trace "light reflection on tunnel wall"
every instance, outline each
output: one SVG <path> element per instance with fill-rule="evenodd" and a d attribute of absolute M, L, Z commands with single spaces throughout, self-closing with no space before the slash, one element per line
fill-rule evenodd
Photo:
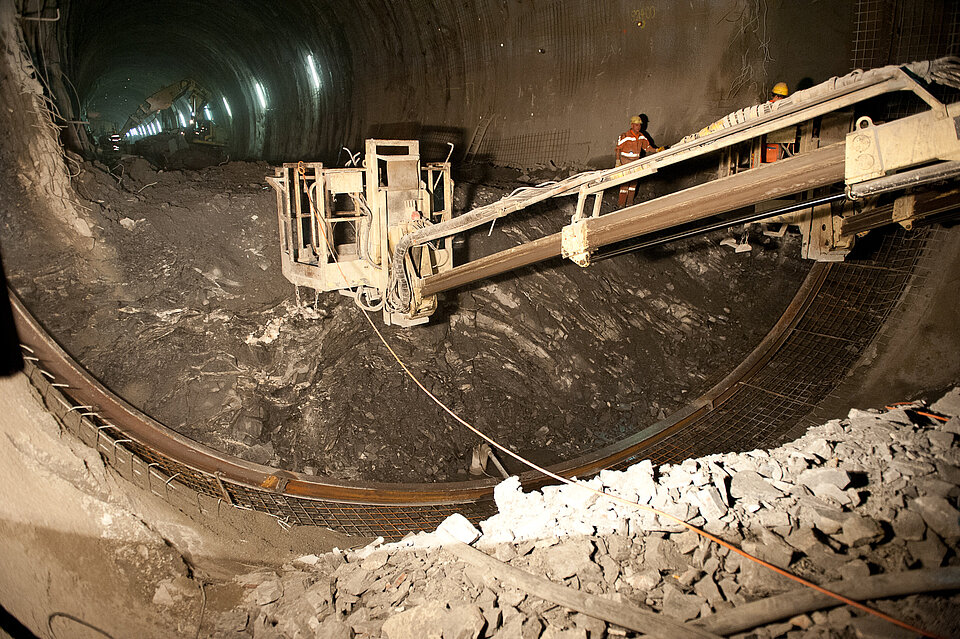
<path fill-rule="evenodd" d="M 424 0 L 416 3 L 377 2 L 239 1 L 69 2 L 60 28 L 69 72 L 84 106 L 121 122 L 146 95 L 171 82 L 187 76 L 230 103 L 232 157 L 262 157 L 269 160 L 314 159 L 332 161 L 343 144 L 356 150 L 366 136 L 412 136 L 445 154 L 449 141 L 463 152 L 471 137 L 483 132 L 479 158 L 514 165 L 558 164 L 611 165 L 613 141 L 633 113 L 646 112 L 658 139 L 668 144 L 732 109 L 753 102 L 777 79 L 792 83 L 805 76 L 821 79 L 849 71 L 853 3 L 784 2 L 764 15 L 765 42 L 743 26 L 755 18 L 741 3 L 700 0 L 681 4 L 657 0 L 642 3 L 648 18 L 638 25 L 636 3 L 618 0 L 603 2 L 525 2 Z M 126 98 L 126 110 L 110 105 Z M 803 34 L 818 33 L 816 42 Z"/>

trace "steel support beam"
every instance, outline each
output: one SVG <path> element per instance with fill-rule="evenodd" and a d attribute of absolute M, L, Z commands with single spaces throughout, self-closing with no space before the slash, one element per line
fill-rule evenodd
<path fill-rule="evenodd" d="M 833 145 L 713 181 L 642 203 L 599 217 L 585 220 L 587 245 L 593 250 L 605 245 L 659 231 L 768 200 L 844 181 L 844 142 Z M 431 295 L 560 255 L 561 251 L 561 232 L 469 262 L 444 273 L 425 278 L 422 282 L 422 295 Z"/>

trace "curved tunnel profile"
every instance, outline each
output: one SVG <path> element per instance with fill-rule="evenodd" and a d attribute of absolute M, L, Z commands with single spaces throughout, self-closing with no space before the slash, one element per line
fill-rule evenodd
<path fill-rule="evenodd" d="M 808 75 L 820 79 L 848 72 L 853 18 L 851 4 L 786 3 L 764 17 L 737 3 L 696 2 L 683 8 L 672 3 L 470 2 L 358 3 L 296 1 L 268 4 L 246 0 L 238 2 L 61 2 L 60 41 L 64 70 L 76 89 L 76 106 L 95 127 L 120 126 L 146 95 L 182 78 L 191 77 L 210 91 L 213 119 L 230 129 L 233 157 L 286 161 L 296 158 L 332 162 L 344 144 L 356 152 L 365 137 L 414 138 L 443 155 L 452 141 L 464 153 L 473 137 L 479 156 L 499 164 L 612 165 L 612 141 L 632 113 L 646 112 L 658 138 L 671 143 L 715 117 L 753 100 L 776 76 L 794 85 Z M 817 32 L 816 41 L 802 35 Z"/>
<path fill-rule="evenodd" d="M 633 116 L 643 112 L 659 145 L 669 146 L 733 110 L 763 102 L 777 80 L 800 88 L 852 70 L 958 53 L 956 10 L 946 2 L 924 1 L 915 11 L 892 2 L 865 28 L 863 2 L 568 2 L 564 1 L 414 2 L 191 2 L 155 0 L 151 2 L 5 0 L 3 15 L 8 43 L 24 39 L 8 77 L 27 75 L 36 94 L 4 88 L 5 122 L 13 133 L 1 147 L 15 173 L 4 174 L 4 200 L 15 204 L 25 191 L 48 208 L 48 235 L 73 246 L 91 285 L 81 296 L 105 295 L 114 306 L 90 311 L 91 319 L 139 314 L 137 295 L 124 290 L 126 267 L 148 255 L 125 240 L 101 243 L 107 225 L 134 232 L 141 220 L 88 193 L 103 186 L 77 178 L 76 165 L 96 159 L 111 168 L 111 134 L 126 134 L 130 145 L 152 141 L 173 150 L 180 130 L 203 119 L 220 131 L 214 167 L 232 159 L 281 163 L 314 160 L 338 167 L 369 138 L 419 140 L 424 160 L 452 158 L 485 177 L 509 167 L 529 182 L 614 165 L 614 142 Z M 745 331 L 748 337 L 767 336 L 740 349 L 711 346 L 729 368 L 701 376 L 675 394 L 680 405 L 654 404 L 645 418 L 620 419 L 621 430 L 551 464 L 559 473 L 582 476 L 646 458 L 672 463 L 693 455 L 771 445 L 797 433 L 812 419 L 832 414 L 832 402 L 878 396 L 884 388 L 910 395 L 947 385 L 959 375 L 955 357 L 935 371 L 910 370 L 893 346 L 935 344 L 938 351 L 954 355 L 958 336 L 942 293 L 957 269 L 957 231 L 934 225 L 863 235 L 845 262 L 801 267 L 787 259 L 791 238 L 772 244 L 768 266 L 793 273 L 789 283 L 764 279 L 770 325 Z M 173 433 L 85 374 L 81 365 L 96 338 L 76 332 L 74 361 L 44 331 L 43 324 L 70 324 L 56 313 L 36 318 L 15 298 L 16 319 L 28 354 L 27 369 L 54 415 L 138 484 L 269 513 L 290 524 L 317 525 L 357 535 L 398 538 L 460 510 L 476 520 L 489 513 L 494 479 L 427 483 L 320 478 L 300 469 L 315 459 L 293 452 L 290 467 L 274 465 L 272 454 L 253 460 L 192 441 L 187 432 Z M 246 173 L 223 182 L 254 207 L 228 209 L 225 228 L 176 229 L 183 235 L 209 233 L 223 248 L 267 227 L 241 225 L 274 215 Z M 196 194 L 199 178 L 142 168 L 142 178 L 113 171 L 107 181 L 141 180 L 123 187 L 126 201 L 162 218 L 182 202 L 150 200 L 149 186 Z M 717 170 L 714 155 L 685 172 L 666 172 L 650 188 L 649 198 L 682 188 Z M 654 272 L 650 263 L 602 264 L 606 295 L 594 296 L 615 307 L 613 286 Z M 572 324 L 554 320 L 562 307 L 527 300 L 538 326 L 562 343 Z M 39 107 L 57 123 L 70 171 L 44 129 L 19 110 Z M 403 341 L 408 353 L 428 342 L 455 369 L 475 355 L 443 354 L 451 342 L 439 328 L 429 342 Z M 223 300 L 241 297 L 221 271 L 193 268 Z M 273 414 L 246 421 L 259 437 L 265 422 L 278 430 L 299 407 L 292 400 Z M 302 392 L 322 367 L 289 363 L 283 373 Z M 265 305 L 280 306 L 266 274 L 247 294 Z M 531 214 L 513 236 L 528 239 L 530 229 L 557 232 Z M 894 38 L 894 24 L 917 20 L 917 41 Z M 21 220 L 7 225 L 27 247 L 33 227 Z M 615 411 L 620 387 L 588 409 Z M 74 205 L 74 192 L 100 207 L 99 218 Z M 588 358 L 570 357 L 568 389 L 580 383 L 573 364 L 588 365 Z M 346 349 L 365 340 L 356 330 L 338 333 Z M 600 303 L 561 289 L 559 297 L 584 306 Z M 248 337 L 247 345 L 275 340 L 263 330 Z M 675 341 L 694 343 L 693 330 L 684 324 Z M 516 277 L 553 277 L 547 269 L 520 271 Z M 315 316 L 339 318 L 335 309 L 315 304 Z M 759 274 L 743 272 L 742 286 L 759 287 Z M 563 280 L 586 288 L 590 271 Z M 870 103 L 871 113 L 912 106 Z M 250 396 L 269 388 L 270 375 L 262 375 Z M 275 237 L 249 249 L 277 251 Z M 248 363 L 227 352 L 222 358 L 237 368 Z M 190 106 L 184 79 L 200 97 Z M 383 360 L 363 361 L 375 373 L 383 369 Z M 152 97 L 173 85 L 168 102 Z M 45 297 L 41 283 L 29 293 L 37 300 Z M 233 373 L 201 369 L 197 377 Z M 476 300 L 505 299 L 499 290 Z M 375 415 L 375 405 L 350 414 Z M 689 273 L 699 267 L 678 257 Z M 131 382 L 130 393 L 150 394 Z M 192 299 L 200 309 L 213 298 Z M 21 271 L 10 279 L 30 284 Z M 951 200 L 936 213 L 952 213 Z M 528 472 L 529 485 L 543 480 Z"/>

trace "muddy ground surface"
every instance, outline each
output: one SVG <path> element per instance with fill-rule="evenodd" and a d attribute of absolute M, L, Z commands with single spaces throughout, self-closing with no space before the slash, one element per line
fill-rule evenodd
<path fill-rule="evenodd" d="M 86 163 L 73 184 L 96 222 L 95 240 L 72 241 L 37 213 L 31 194 L 7 172 L 0 199 L 3 256 L 8 278 L 26 304 L 73 355 L 122 397 L 182 434 L 248 460 L 349 481 L 411 482 L 467 479 L 472 447 L 479 442 L 434 405 L 405 377 L 351 300 L 334 293 L 296 292 L 280 273 L 275 194 L 263 180 L 273 169 L 265 163 L 233 162 L 196 171 L 157 171 L 143 159 L 127 156 L 113 175 L 104 166 Z M 752 252 L 736 254 L 719 243 L 726 233 L 692 239 L 599 262 L 587 269 L 556 260 L 441 295 L 441 309 L 429 325 L 410 329 L 386 327 L 385 337 L 432 391 L 464 418 L 507 445 L 543 464 L 569 459 L 632 434 L 677 409 L 716 382 L 751 350 L 788 304 L 809 266 L 799 261 L 799 237 L 770 238 L 754 233 Z M 467 237 L 463 255 L 480 256 L 559 229 L 572 215 L 572 200 L 561 200 L 506 223 L 479 229 Z M 483 185 L 461 180 L 456 189 L 456 210 L 485 204 L 538 177 L 513 174 L 488 174 Z"/>

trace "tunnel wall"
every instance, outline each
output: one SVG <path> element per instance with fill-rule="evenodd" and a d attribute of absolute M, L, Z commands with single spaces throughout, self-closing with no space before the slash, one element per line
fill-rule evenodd
<path fill-rule="evenodd" d="M 166 84 L 191 76 L 212 92 L 215 117 L 226 120 L 217 98 L 226 96 L 232 107 L 231 144 L 234 157 L 257 157 L 276 162 L 303 159 L 334 161 L 343 144 L 356 151 L 366 136 L 420 138 L 430 158 L 445 156 L 448 142 L 456 144 L 455 160 L 461 160 L 473 139 L 476 159 L 526 167 L 549 164 L 603 166 L 612 164 L 616 135 L 627 128 L 630 115 L 645 112 L 650 118 L 649 130 L 658 144 L 669 144 L 730 110 L 761 101 L 774 82 L 783 80 L 794 86 L 803 76 L 818 81 L 850 70 L 854 2 L 695 0 L 682 4 L 664 0 L 627 1 L 493 0 L 457 4 L 445 0 L 330 2 L 158 2 L 70 2 L 61 25 L 60 44 L 82 103 L 89 111 L 121 123 L 144 97 Z M 316 89 L 306 64 L 307 54 L 314 56 L 321 85 Z M 253 86 L 259 80 L 269 103 L 262 109 Z"/>

